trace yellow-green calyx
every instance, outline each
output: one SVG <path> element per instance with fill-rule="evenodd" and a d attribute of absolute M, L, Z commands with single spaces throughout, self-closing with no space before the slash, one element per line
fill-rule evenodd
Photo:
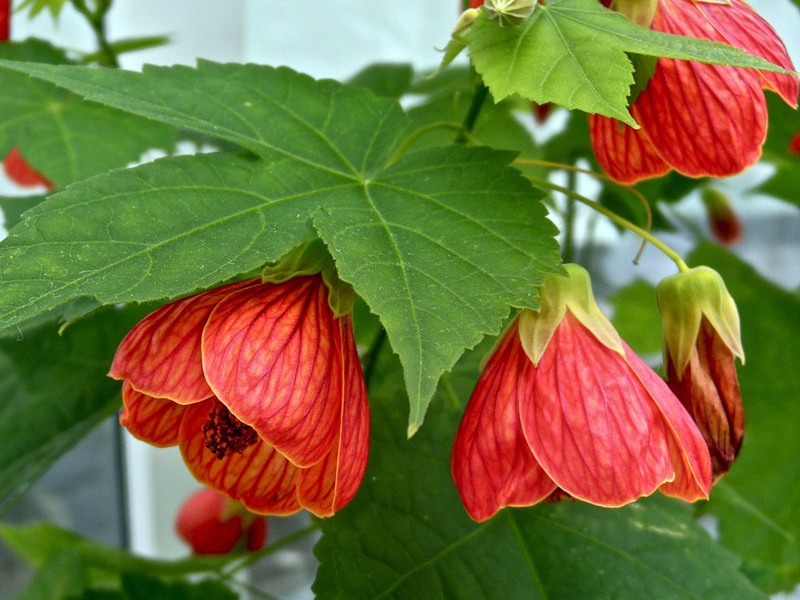
<path fill-rule="evenodd" d="M 564 264 L 567 275 L 551 275 L 547 277 L 540 291 L 540 310 L 523 310 L 519 317 L 519 334 L 523 349 L 534 364 L 538 365 L 556 329 L 563 319 L 567 310 L 603 344 L 610 349 L 624 356 L 624 351 L 619 335 L 598 306 L 594 297 L 588 272 L 580 266 L 573 264 Z"/>
<path fill-rule="evenodd" d="M 612 9 L 626 16 L 632 21 L 643 27 L 649 28 L 654 18 L 658 5 L 658 0 L 614 0 L 611 4 Z"/>
<path fill-rule="evenodd" d="M 520 24 L 529 18 L 532 14 L 536 6 L 536 0 L 485 0 L 484 5 L 488 17 L 497 20 L 501 26 L 515 26 Z"/>
<path fill-rule="evenodd" d="M 721 276 L 711 268 L 702 266 L 666 278 L 659 283 L 656 290 L 658 306 L 661 314 L 664 337 L 664 361 L 671 359 L 678 377 L 682 377 L 697 339 L 703 316 L 734 355 L 744 362 L 744 354 L 741 342 L 739 315 L 734 301 L 727 289 Z"/>
<path fill-rule="evenodd" d="M 343 316 L 352 312 L 356 296 L 351 286 L 339 278 L 334 262 L 321 240 L 316 239 L 310 242 L 304 243 L 294 249 L 273 265 L 264 268 L 261 275 L 263 282 L 279 283 L 287 281 L 293 277 L 320 274 L 328 289 L 328 303 L 336 318 Z"/>

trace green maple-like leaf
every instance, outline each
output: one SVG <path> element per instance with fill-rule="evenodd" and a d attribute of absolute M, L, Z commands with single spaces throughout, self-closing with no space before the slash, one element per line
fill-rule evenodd
<path fill-rule="evenodd" d="M 0 328 L 23 321 L 78 297 L 91 296 L 103 304 L 160 299 L 185 294 L 255 269 L 280 258 L 313 230 L 325 241 L 341 275 L 379 316 L 404 367 L 410 396 L 410 432 L 420 425 L 440 375 L 486 333 L 496 333 L 511 306 L 536 306 L 538 285 L 559 263 L 552 227 L 536 194 L 518 172 L 508 167 L 512 154 L 457 146 L 423 149 L 394 161 L 390 156 L 408 121 L 397 102 L 330 81 L 316 82 L 289 69 L 204 63 L 198 67 L 148 68 L 143 74 L 21 63 L 5 65 L 61 85 L 90 99 L 244 147 L 262 158 L 248 159 L 225 153 L 165 159 L 133 169 L 102 175 L 70 187 L 31 210 L 0 247 L 0 281 L 7 292 L 0 300 Z"/>
<path fill-rule="evenodd" d="M 607 115 L 636 127 L 627 109 L 630 87 L 634 82 L 633 65 L 627 54 L 634 54 L 698 61 L 742 67 L 781 71 L 780 67 L 725 44 L 661 33 L 637 25 L 621 14 L 608 10 L 595 0 L 552 0 L 537 6 L 532 17 L 517 27 L 502 27 L 482 13 L 464 36 L 468 42 L 472 62 L 497 101 L 514 93 L 541 104 L 552 102 L 568 108 Z"/>
<path fill-rule="evenodd" d="M 16 146 L 25 159 L 59 188 L 73 182 L 139 160 L 145 151 L 155 148 L 170 150 L 175 146 L 175 132 L 173 128 L 86 100 L 64 91 L 49 83 L 32 79 L 22 74 L 0 69 L 0 157 Z M 56 63 L 66 62 L 66 57 L 51 46 L 36 39 L 19 44 L 0 44 L 0 58 L 7 59 Z"/>
<path fill-rule="evenodd" d="M 464 398 L 477 377 L 477 363 L 482 353 L 476 352 L 461 362 L 442 388 L 442 397 L 432 405 L 426 427 L 411 441 L 399 435 L 393 423 L 402 418 L 402 391 L 393 360 L 383 360 L 373 374 L 370 397 L 375 407 L 369 468 L 356 498 L 347 508 L 323 523 L 323 537 L 314 550 L 321 563 L 313 589 L 320 600 L 340 599 L 493 599 L 502 600 L 568 598 L 671 598 L 704 599 L 765 598 L 739 571 L 736 557 L 716 545 L 702 529 L 692 522 L 690 507 L 664 498 L 654 498 L 620 509 L 606 509 L 579 503 L 546 504 L 527 509 L 505 509 L 486 523 L 476 524 L 467 516 L 451 478 L 449 465 L 451 445 L 460 410 L 452 401 L 454 392 Z"/>

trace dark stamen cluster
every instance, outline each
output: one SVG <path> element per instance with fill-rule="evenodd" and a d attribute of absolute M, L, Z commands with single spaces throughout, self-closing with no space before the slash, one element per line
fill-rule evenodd
<path fill-rule="evenodd" d="M 242 453 L 245 449 L 258 441 L 258 435 L 254 429 L 238 420 L 222 403 L 215 403 L 203 428 L 205 446 L 215 455 L 217 459 L 221 460 L 233 453 Z"/>

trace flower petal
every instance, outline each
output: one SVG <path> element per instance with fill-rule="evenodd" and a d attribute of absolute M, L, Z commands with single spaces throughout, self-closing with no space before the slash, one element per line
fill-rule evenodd
<path fill-rule="evenodd" d="M 320 276 L 296 277 L 282 284 L 265 283 L 238 291 L 221 301 L 213 311 L 203 332 L 203 367 L 209 385 L 220 400 L 243 422 L 254 428 L 264 440 L 300 467 L 307 467 L 320 461 L 330 450 L 337 434 L 342 400 L 342 358 L 337 324 L 327 302 L 327 289 Z"/>
<path fill-rule="evenodd" d="M 539 463 L 558 486 L 573 497 L 603 506 L 619 506 L 651 493 L 674 476 L 668 438 L 669 431 L 649 392 L 620 354 L 605 347 L 567 311 L 537 369 L 534 393 L 529 400 L 520 402 L 520 417 L 525 437 Z"/>
<path fill-rule="evenodd" d="M 602 169 L 615 181 L 625 184 L 632 184 L 641 180 L 660 176 L 670 171 L 671 167 L 656 152 L 643 129 L 636 130 L 618 120 L 600 115 L 590 115 L 589 120 L 591 140 L 595 155 Z"/>
<path fill-rule="evenodd" d="M 742 0 L 733 0 L 731 5 L 696 2 L 691 2 L 691 8 L 700 12 L 702 16 L 716 31 L 717 36 L 711 39 L 722 41 L 790 70 L 794 69 L 792 62 L 782 41 L 773 28 Z M 798 77 L 794 75 L 763 71 L 759 73 L 763 86 L 778 93 L 790 105 L 796 108 L 798 95 Z M 673 26 L 680 27 L 682 21 L 678 20 Z"/>
<path fill-rule="evenodd" d="M 109 374 L 112 378 L 128 380 L 132 387 L 150 396 L 169 399 L 182 404 L 190 404 L 211 397 L 213 393 L 206 383 L 202 369 L 201 352 L 201 333 L 214 306 L 233 291 L 252 285 L 256 280 L 237 282 L 168 303 L 144 318 L 128 334 L 117 349 Z"/>
<path fill-rule="evenodd" d="M 180 448 L 187 467 L 199 481 L 237 500 L 254 513 L 286 515 L 296 512 L 301 508 L 295 492 L 298 469 L 273 448 L 261 440 L 239 452 L 233 452 L 219 460 L 206 446 L 202 429 L 213 410 L 222 405 L 215 397 L 202 402 L 188 406 L 180 427 Z"/>
<path fill-rule="evenodd" d="M 709 454 L 702 436 L 689 415 L 664 381 L 625 344 L 626 355 L 628 363 L 650 394 L 654 404 L 660 411 L 669 430 L 670 448 L 675 475 L 672 481 L 663 485 L 659 490 L 668 495 L 679 497 L 690 502 L 701 499 L 707 499 L 711 483 L 711 466 Z"/>
<path fill-rule="evenodd" d="M 522 347 L 516 321 L 510 328 L 487 364 L 471 396 L 455 438 L 451 463 L 451 470 L 466 510 L 475 521 L 485 521 L 505 506 L 528 506 L 541 501 L 556 489 L 556 484 L 550 479 L 536 460 L 522 434 L 518 413 L 518 403 L 526 402 L 533 390 L 536 371 Z"/>
<path fill-rule="evenodd" d="M 344 389 L 339 432 L 333 448 L 323 460 L 312 467 L 301 471 L 298 482 L 298 496 L 303 507 L 320 517 L 331 516 L 350 502 L 356 493 L 366 470 L 369 450 L 369 409 L 365 383 L 349 317 L 344 317 L 338 320 L 342 343 L 344 374 Z"/>
<path fill-rule="evenodd" d="M 169 400 L 151 397 L 135 390 L 126 380 L 122 386 L 123 409 L 120 418 L 120 423 L 136 438 L 158 447 L 165 447 L 178 445 L 178 429 L 186 407 Z"/>

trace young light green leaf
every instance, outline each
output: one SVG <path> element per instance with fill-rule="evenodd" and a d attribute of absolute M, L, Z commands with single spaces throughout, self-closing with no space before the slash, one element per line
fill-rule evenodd
<path fill-rule="evenodd" d="M 407 121 L 396 102 L 329 81 L 317 82 L 286 69 L 203 63 L 198 71 L 181 67 L 136 73 L 22 65 L 98 100 L 241 145 L 274 160 L 271 164 L 223 154 L 166 159 L 128 171 L 99 176 L 53 196 L 28 214 L 0 247 L 0 280 L 8 292 L 0 300 L 0 327 L 12 325 L 85 294 L 107 303 L 153 300 L 185 294 L 252 270 L 285 254 L 315 227 L 327 245 L 343 277 L 379 316 L 407 371 L 411 402 L 409 430 L 419 427 L 439 376 L 486 333 L 496 333 L 510 306 L 536 306 L 538 284 L 560 264 L 554 232 L 536 193 L 518 173 L 508 167 L 510 153 L 459 147 L 420 150 L 386 166 Z"/>
<path fill-rule="evenodd" d="M 538 103 L 553 102 L 567 108 L 602 114 L 636 126 L 627 109 L 630 87 L 633 83 L 633 66 L 626 53 L 654 56 L 784 72 L 781 68 L 732 46 L 706 40 L 671 35 L 641 27 L 620 14 L 607 9 L 595 0 L 552 0 L 538 6 L 532 17 L 520 26 L 503 28 L 482 14 L 464 35 L 468 39 L 472 61 L 497 101 L 515 93 Z"/>
<path fill-rule="evenodd" d="M 728 474 L 713 490 L 709 509 L 719 520 L 720 541 L 743 558 L 745 571 L 761 587 L 770 593 L 794 588 L 800 581 L 800 522 L 797 518 L 797 508 L 800 504 L 800 438 L 796 433 L 800 420 L 800 376 L 797 367 L 797 341 L 800 337 L 800 298 L 791 292 L 780 289 L 762 278 L 750 267 L 724 250 L 707 245 L 691 256 L 691 264 L 706 264 L 720 272 L 737 304 L 742 322 L 743 343 L 747 353 L 747 363 L 738 370 L 746 420 L 745 440 L 741 453 Z"/>
<path fill-rule="evenodd" d="M 369 468 L 354 503 L 323 524 L 323 537 L 314 550 L 321 563 L 313 589 L 320 600 L 398 598 L 435 600 L 490 599 L 618 598 L 765 599 L 738 570 L 738 559 L 715 544 L 703 530 L 691 521 L 691 508 L 668 499 L 655 498 L 616 510 L 569 502 L 526 509 L 507 509 L 481 525 L 468 518 L 451 478 L 449 464 L 451 445 L 460 410 L 453 405 L 452 390 L 461 395 L 475 381 L 480 353 L 474 353 L 447 377 L 446 393 L 433 404 L 427 426 L 411 441 L 398 434 L 396 424 L 402 417 L 403 399 L 395 362 L 384 355 L 373 376 L 369 397 L 382 410 L 373 412 L 373 434 Z"/>

